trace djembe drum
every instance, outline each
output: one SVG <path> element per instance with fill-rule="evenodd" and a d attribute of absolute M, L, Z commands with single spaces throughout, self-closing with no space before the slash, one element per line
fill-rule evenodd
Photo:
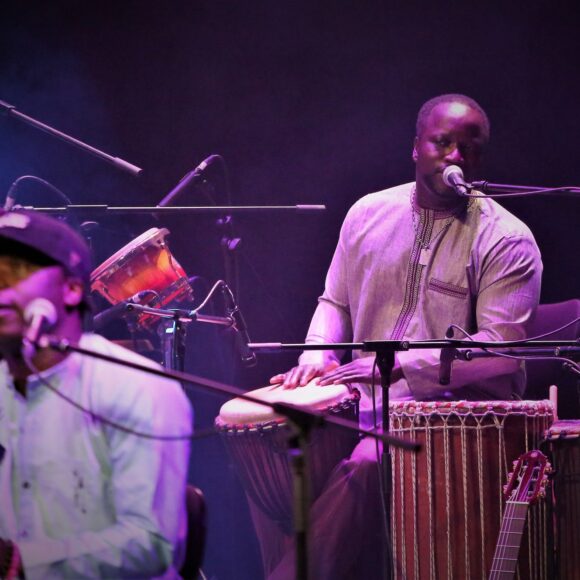
<path fill-rule="evenodd" d="M 555 560 L 553 564 L 552 577 L 562 580 L 571 580 L 580 578 L 580 420 L 560 420 L 553 423 L 545 434 L 554 473 L 553 478 L 553 489 L 551 507 L 553 515 L 552 542 Z"/>
<path fill-rule="evenodd" d="M 504 502 L 502 491 L 513 462 L 524 452 L 536 448 L 553 419 L 552 404 L 547 401 L 503 401 L 475 402 L 457 401 L 453 402 L 393 402 L 389 404 L 391 434 L 421 443 L 421 450 L 414 455 L 399 449 L 393 449 L 393 485 L 392 538 L 395 578 L 414 579 L 487 579 L 501 525 Z M 527 531 L 522 540 L 519 562 L 521 578 L 547 578 L 547 511 L 544 502 L 529 509 Z"/>
<path fill-rule="evenodd" d="M 221 408 L 216 423 L 247 495 L 259 510 L 278 525 L 286 533 L 292 533 L 292 479 L 288 456 L 288 438 L 290 434 L 290 427 L 286 419 L 273 413 L 272 408 L 237 398 L 225 403 Z M 279 386 L 270 386 L 250 391 L 248 395 L 271 403 L 276 402 L 288 403 L 300 406 L 307 410 L 318 411 L 357 421 L 359 393 L 344 385 L 318 386 L 312 382 L 305 386 L 291 390 L 283 389 Z M 331 471 L 341 460 L 349 455 L 358 441 L 358 435 L 354 432 L 327 425 L 312 432 L 308 451 L 310 496 L 313 501 L 318 497 Z"/>
<path fill-rule="evenodd" d="M 165 228 L 151 228 L 123 247 L 92 272 L 91 277 L 91 290 L 99 293 L 114 306 L 144 290 L 150 290 L 152 298 L 142 301 L 143 304 L 153 307 L 164 308 L 174 301 L 192 300 L 192 291 L 185 272 L 172 255 L 165 239 L 170 232 Z M 145 328 L 150 328 L 160 319 L 150 314 L 142 313 L 137 316 L 138 323 Z"/>

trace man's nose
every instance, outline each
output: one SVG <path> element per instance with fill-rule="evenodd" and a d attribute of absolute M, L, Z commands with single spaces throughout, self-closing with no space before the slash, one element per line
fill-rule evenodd
<path fill-rule="evenodd" d="M 449 163 L 453 163 L 462 162 L 464 159 L 459 147 L 453 145 L 447 153 L 445 157 L 446 157 L 446 159 Z"/>

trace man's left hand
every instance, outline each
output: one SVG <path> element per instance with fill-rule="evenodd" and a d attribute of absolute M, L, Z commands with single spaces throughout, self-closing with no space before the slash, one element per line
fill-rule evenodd
<path fill-rule="evenodd" d="M 333 370 L 322 375 L 318 380 L 318 384 L 322 386 L 355 382 L 369 384 L 373 382 L 380 384 L 381 379 L 378 367 L 376 367 L 373 379 L 373 369 L 375 361 L 374 357 L 370 356 L 360 358 L 344 365 L 342 365 Z M 391 382 L 396 381 L 403 377 L 400 365 L 395 357 L 395 364 L 391 376 Z"/>

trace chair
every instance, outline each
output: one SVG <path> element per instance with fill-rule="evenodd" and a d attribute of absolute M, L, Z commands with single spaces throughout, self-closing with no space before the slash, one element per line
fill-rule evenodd
<path fill-rule="evenodd" d="M 558 413 L 560 418 L 580 418 L 580 407 L 578 381 L 576 377 L 564 370 L 560 361 L 532 360 L 526 361 L 526 371 L 527 377 L 525 397 L 529 399 L 538 399 L 547 398 L 549 386 L 555 384 L 559 386 L 558 393 L 559 398 Z M 539 305 L 536 315 L 528 328 L 528 336 L 531 338 L 561 327 L 568 322 L 580 317 L 580 299 L 574 299 L 557 303 Z M 545 338 L 549 340 L 562 339 L 576 339 L 580 337 L 580 321 L 559 332 Z"/>
<path fill-rule="evenodd" d="M 202 491 L 197 487 L 188 484 L 186 488 L 186 501 L 187 521 L 188 529 L 186 541 L 186 553 L 185 560 L 180 570 L 180 574 L 184 580 L 197 580 L 203 561 L 207 529 L 207 510 L 205 498 Z"/>

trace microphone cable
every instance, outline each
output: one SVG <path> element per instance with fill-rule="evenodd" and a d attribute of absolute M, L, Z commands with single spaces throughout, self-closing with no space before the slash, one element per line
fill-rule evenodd
<path fill-rule="evenodd" d="M 21 182 L 26 181 L 31 181 L 39 183 L 50 190 L 55 193 L 64 201 L 66 205 L 72 205 L 70 198 L 58 188 L 47 181 L 34 175 L 24 175 L 17 178 L 10 187 L 6 196 L 4 209 L 8 211 L 14 207 L 16 199 L 15 194 L 17 189 Z"/>
<path fill-rule="evenodd" d="M 494 347 L 481 347 L 481 350 L 494 354 L 500 357 L 524 361 L 556 361 L 565 363 L 580 372 L 580 364 L 566 357 L 562 357 L 554 355 L 544 355 L 540 356 L 528 355 L 514 355 L 497 351 L 496 348 L 501 347 L 501 343 Z M 525 343 L 531 340 L 537 340 L 548 337 L 569 327 L 579 322 L 580 316 L 558 328 L 533 337 L 514 341 L 510 341 L 510 347 L 519 344 Z M 475 338 L 459 325 L 453 324 L 449 326 L 459 331 L 469 340 L 474 342 Z"/>

